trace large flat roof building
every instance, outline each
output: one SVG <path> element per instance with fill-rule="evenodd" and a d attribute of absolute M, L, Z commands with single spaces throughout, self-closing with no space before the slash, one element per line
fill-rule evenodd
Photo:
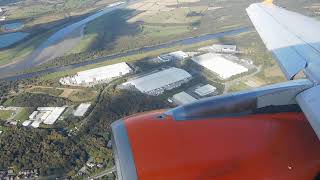
<path fill-rule="evenodd" d="M 29 121 L 25 121 L 24 126 L 29 126 L 29 125 L 35 128 L 38 128 L 42 122 L 43 123 L 49 125 L 51 125 L 55 123 L 64 111 L 65 109 L 65 107 L 38 107 L 37 110 L 32 113 L 29 117 Z"/>
<path fill-rule="evenodd" d="M 191 103 L 197 101 L 197 99 L 195 98 L 183 91 L 184 92 L 181 92 L 177 94 L 175 94 L 172 98 L 173 102 L 178 105 L 183 105 Z"/>
<path fill-rule="evenodd" d="M 144 76 L 134 79 L 122 84 L 123 86 L 128 87 L 132 87 L 132 86 L 139 90 L 140 92 L 145 93 L 151 95 L 158 95 L 162 94 L 165 90 L 169 90 L 178 87 L 182 84 L 189 81 L 192 77 L 188 72 L 182 69 L 172 67 L 167 69 L 163 70 Z"/>
<path fill-rule="evenodd" d="M 157 58 L 161 61 L 164 62 L 166 62 L 174 60 L 182 60 L 189 57 L 190 56 L 186 53 L 182 51 L 175 51 L 177 52 L 173 52 L 166 54 L 161 55 Z"/>
<path fill-rule="evenodd" d="M 60 116 L 64 111 L 65 109 L 65 107 L 56 107 L 49 113 L 48 114 L 48 115 L 44 121 L 42 122 L 45 124 L 51 125 L 55 123 L 55 122 Z"/>
<path fill-rule="evenodd" d="M 129 73 L 133 71 L 132 70 L 127 64 L 123 62 L 124 63 L 119 63 L 102 67 L 97 68 L 79 72 L 75 75 L 70 77 L 65 77 L 60 79 L 60 83 L 66 85 L 80 85 L 87 86 L 96 85 L 96 84 L 108 82 L 115 78 L 120 77 Z"/>
<path fill-rule="evenodd" d="M 227 79 L 235 75 L 243 73 L 248 71 L 248 68 L 247 68 L 232 61 L 227 59 L 227 56 L 222 55 L 220 54 L 208 53 L 192 58 L 193 61 L 211 71 L 217 74 L 220 78 L 225 79 Z"/>

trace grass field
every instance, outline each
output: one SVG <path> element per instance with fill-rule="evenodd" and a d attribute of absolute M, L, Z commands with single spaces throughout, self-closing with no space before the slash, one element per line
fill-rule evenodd
<path fill-rule="evenodd" d="M 0 110 L 0 120 L 7 120 L 8 119 L 13 115 L 14 111 Z"/>
<path fill-rule="evenodd" d="M 18 3 L 9 7 L 7 13 L 6 11 L 6 16 L 10 19 L 15 19 L 36 18 L 54 14 L 63 14 L 67 15 L 67 13 L 74 14 L 82 14 L 86 13 L 90 10 L 93 10 L 97 8 L 100 8 L 106 5 L 115 1 L 116 0 L 52 0 L 54 1 L 46 0 L 25 0 L 24 2 Z M 101 1 L 103 3 L 97 3 Z"/>
<path fill-rule="evenodd" d="M 247 85 L 243 82 L 239 82 L 232 84 L 229 88 L 229 92 L 228 90 L 229 94 L 231 92 L 236 92 L 250 89 L 251 87 Z"/>
<path fill-rule="evenodd" d="M 71 93 L 68 98 L 70 100 L 74 102 L 86 102 L 93 101 L 97 95 L 97 93 L 98 92 L 87 89 L 82 89 L 80 90 L 76 90 Z"/>
<path fill-rule="evenodd" d="M 173 0 L 162 1 L 155 0 L 151 1 L 146 1 L 134 4 L 127 9 L 118 11 L 101 17 L 88 24 L 85 29 L 83 40 L 73 49 L 72 53 L 76 53 L 95 50 L 102 50 L 111 53 L 115 53 L 141 47 L 164 43 L 176 39 L 183 38 L 222 31 L 243 26 L 249 23 L 246 18 L 239 19 L 239 15 L 235 16 L 225 17 L 224 16 L 231 13 L 227 10 L 218 10 L 210 11 L 207 7 L 213 3 L 210 1 L 204 1 L 199 4 L 194 4 L 192 3 L 200 3 L 192 1 L 191 2 L 179 3 L 179 8 L 177 2 Z M 242 2 L 237 4 L 247 4 Z"/>
<path fill-rule="evenodd" d="M 208 6 L 194 6 L 190 7 L 185 7 L 173 9 L 169 11 L 157 11 L 149 13 L 142 13 L 139 17 L 135 17 L 127 21 L 129 22 L 133 22 L 141 20 L 148 24 L 148 23 L 155 24 L 159 23 L 160 24 L 183 24 L 188 25 L 196 22 L 200 20 L 201 20 L 202 16 L 201 14 L 206 11 L 207 7 Z M 198 15 L 190 16 L 191 12 L 198 13 Z"/>
<path fill-rule="evenodd" d="M 16 11 L 8 11 L 7 15 L 8 19 L 23 19 L 27 17 L 35 17 L 43 15 L 51 12 L 54 11 L 54 7 L 53 5 L 45 4 L 35 4 L 31 6 L 18 6 L 20 7 L 14 10 Z"/>
<path fill-rule="evenodd" d="M 13 119 L 16 120 L 20 121 L 24 121 L 29 119 L 29 115 L 33 112 L 33 109 L 31 108 L 21 108 L 21 110 L 17 113 Z"/>

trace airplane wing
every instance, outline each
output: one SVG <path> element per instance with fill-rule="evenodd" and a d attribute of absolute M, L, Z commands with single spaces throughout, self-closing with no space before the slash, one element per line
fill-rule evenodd
<path fill-rule="evenodd" d="M 252 4 L 247 10 L 247 12 L 257 31 L 269 50 L 272 51 L 275 57 L 278 61 L 283 72 L 290 81 L 293 77 L 301 71 L 304 71 L 308 78 L 314 83 L 314 87 L 303 92 L 296 97 L 296 99 L 309 121 L 320 140 L 320 111 L 318 110 L 320 106 L 320 88 L 319 84 L 320 80 L 320 22 L 313 18 L 304 16 L 295 12 L 291 12 L 283 8 L 277 6 L 269 2 Z"/>
<path fill-rule="evenodd" d="M 291 79 L 298 73 L 303 70 L 305 70 L 310 79 L 315 79 L 320 80 L 320 70 L 319 66 L 320 60 L 320 22 L 313 18 L 304 16 L 300 14 L 286 10 L 271 3 L 257 3 L 251 5 L 247 10 L 247 12 L 256 29 L 269 50 L 273 52 L 287 78 Z M 318 68 L 313 68 L 315 66 Z"/>

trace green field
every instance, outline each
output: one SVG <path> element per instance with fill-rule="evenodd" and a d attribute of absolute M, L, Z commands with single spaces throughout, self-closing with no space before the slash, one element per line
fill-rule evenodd
<path fill-rule="evenodd" d="M 97 96 L 97 92 L 96 91 L 92 91 L 88 89 L 83 89 L 81 90 L 73 91 L 68 98 L 70 100 L 74 102 L 87 102 L 95 100 L 96 96 Z"/>
<path fill-rule="evenodd" d="M 14 120 L 23 121 L 27 120 L 29 119 L 29 115 L 33 112 L 33 108 L 21 108 L 21 110 L 15 115 Z"/>
<path fill-rule="evenodd" d="M 84 37 L 77 47 L 73 49 L 72 53 L 78 53 L 88 51 L 103 51 L 106 53 L 116 53 L 136 48 L 154 45 L 163 43 L 178 39 L 204 34 L 213 33 L 247 25 L 247 19 L 239 19 L 239 15 L 223 21 L 217 21 L 216 12 L 206 10 L 211 3 L 210 1 L 204 1 L 199 5 L 187 4 L 181 3 L 183 7 L 175 8 L 170 7 L 172 10 L 143 15 L 140 10 L 126 9 L 107 14 L 86 25 L 84 33 Z M 218 10 L 222 12 L 219 16 L 229 13 L 228 10 Z"/>
<path fill-rule="evenodd" d="M 87 12 L 86 9 L 88 10 L 101 7 L 101 6 L 95 4 L 102 2 L 101 5 L 105 5 L 114 2 L 114 0 L 107 0 L 109 1 L 103 0 L 67 0 L 61 1 L 63 0 L 52 0 L 54 1 L 46 0 L 24 0 L 24 2 L 22 3 L 18 3 L 14 5 L 12 5 L 8 12 L 7 11 L 6 16 L 10 19 L 18 19 L 31 18 L 31 17 L 35 18 L 52 14 L 65 13 L 75 13 L 79 14 Z M 79 9 L 83 10 L 79 13 Z M 21 1 L 23 0 L 19 0 L 17 1 Z"/>
<path fill-rule="evenodd" d="M 14 112 L 14 111 L 0 110 L 0 120 L 6 120 L 10 118 L 11 116 L 12 118 L 12 116 Z"/>
<path fill-rule="evenodd" d="M 233 84 L 229 87 L 229 91 L 227 92 L 236 92 L 250 89 L 251 88 L 244 83 L 242 82 L 238 82 Z"/>

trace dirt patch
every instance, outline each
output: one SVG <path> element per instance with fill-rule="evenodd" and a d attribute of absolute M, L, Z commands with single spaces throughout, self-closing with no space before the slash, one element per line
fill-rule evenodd
<path fill-rule="evenodd" d="M 63 89 L 64 91 L 65 92 L 61 93 L 59 97 L 67 98 L 73 93 L 74 89 Z"/>

